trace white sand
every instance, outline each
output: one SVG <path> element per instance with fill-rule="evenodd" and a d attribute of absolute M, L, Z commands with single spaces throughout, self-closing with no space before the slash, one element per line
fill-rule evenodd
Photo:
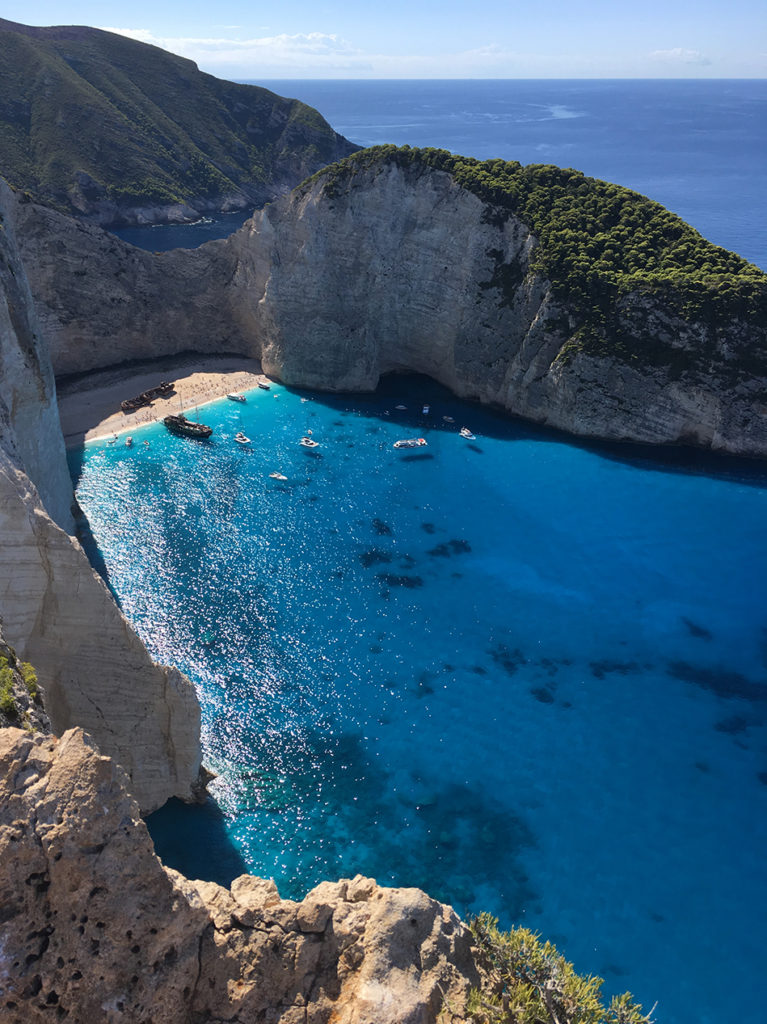
<path fill-rule="evenodd" d="M 84 442 L 120 434 L 129 434 L 138 428 L 163 419 L 166 415 L 183 411 L 195 418 L 195 409 L 231 393 L 243 392 L 256 387 L 259 381 L 266 382 L 259 361 L 242 357 L 187 356 L 159 360 L 124 369 L 120 368 L 95 372 L 84 377 L 58 384 L 57 389 L 60 418 L 66 447 L 78 447 Z M 120 407 L 121 402 L 157 385 L 161 380 L 174 383 L 175 392 L 167 397 L 156 398 L 151 404 L 130 413 L 123 413 Z"/>

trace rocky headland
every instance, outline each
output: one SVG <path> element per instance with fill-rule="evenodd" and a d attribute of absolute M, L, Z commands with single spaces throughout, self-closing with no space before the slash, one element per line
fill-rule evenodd
<path fill-rule="evenodd" d="M 265 372 L 292 385 L 328 390 L 373 390 L 383 374 L 399 371 L 426 373 L 462 397 L 487 402 L 518 416 L 581 436 L 662 444 L 687 444 L 754 458 L 767 456 L 767 276 L 741 259 L 705 242 L 682 221 L 640 196 L 568 171 L 564 183 L 516 182 L 514 165 L 497 188 L 485 185 L 483 165 L 465 161 L 473 176 L 462 174 L 458 158 L 386 148 L 360 153 L 264 208 L 230 238 L 192 250 L 152 255 L 35 204 L 17 204 L 18 237 L 56 375 L 99 369 L 126 360 L 181 352 L 238 353 L 260 359 Z M 560 252 L 551 225 L 524 208 L 548 193 L 566 208 L 564 216 L 584 219 L 583 238 L 589 241 L 601 224 L 589 226 L 605 205 L 614 209 L 592 254 L 588 245 Z M 640 239 L 634 251 L 626 240 L 625 253 L 650 267 L 646 271 L 605 256 L 631 236 Z"/>

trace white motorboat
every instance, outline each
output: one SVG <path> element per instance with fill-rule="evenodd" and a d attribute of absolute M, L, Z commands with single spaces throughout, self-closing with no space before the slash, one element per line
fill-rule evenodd
<path fill-rule="evenodd" d="M 404 439 L 394 442 L 393 447 L 398 449 L 407 448 L 414 448 L 426 446 L 428 442 L 423 438 L 414 438 L 410 439 Z"/>
<path fill-rule="evenodd" d="M 230 400 L 243 403 L 246 402 L 246 395 L 239 393 L 229 393 L 225 396 Z"/>
<path fill-rule="evenodd" d="M 428 415 L 430 411 L 430 405 L 426 404 L 424 404 L 422 408 L 422 414 L 424 415 Z"/>
<path fill-rule="evenodd" d="M 235 435 L 234 439 L 237 443 L 242 444 L 249 444 L 250 440 L 241 430 Z"/>
<path fill-rule="evenodd" d="M 406 410 L 406 406 L 402 404 L 399 404 L 395 406 L 396 411 L 397 410 L 402 411 Z"/>
<path fill-rule="evenodd" d="M 475 436 L 468 427 L 462 427 L 459 432 L 461 437 L 468 440 L 476 440 Z"/>
<path fill-rule="evenodd" d="M 307 436 L 301 437 L 300 444 L 303 446 L 309 448 L 314 448 L 318 446 L 318 442 L 314 441 L 311 437 Z"/>
<path fill-rule="evenodd" d="M 270 478 L 281 481 L 286 481 L 288 477 L 278 472 L 271 472 L 269 475 Z"/>

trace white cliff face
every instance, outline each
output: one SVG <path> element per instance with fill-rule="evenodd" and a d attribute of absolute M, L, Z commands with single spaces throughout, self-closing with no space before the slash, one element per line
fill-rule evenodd
<path fill-rule="evenodd" d="M 19 257 L 14 225 L 15 198 L 4 181 L 0 180 L 0 381 L 0 444 L 17 457 L 36 486 L 50 514 L 64 529 L 71 530 L 73 526 L 71 508 L 73 497 L 59 422 L 52 368 L 41 334 L 27 280 Z"/>
<path fill-rule="evenodd" d="M 725 344 L 717 340 L 705 370 L 679 372 L 670 365 L 624 361 L 614 354 L 563 356 L 574 322 L 549 282 L 528 270 L 536 240 L 519 220 L 493 210 L 441 171 L 405 169 L 384 162 L 354 174 L 353 182 L 324 192 L 322 178 L 261 211 L 227 243 L 237 253 L 236 304 L 246 306 L 261 348 L 264 370 L 291 384 L 333 390 L 374 389 L 381 374 L 404 369 L 428 374 L 461 396 L 495 404 L 516 415 L 579 435 L 659 444 L 681 442 L 739 454 L 767 456 L 767 380 L 732 380 L 733 354 L 766 342 L 736 320 Z M 713 345 L 702 325 L 686 322 L 663 309 L 658 298 L 627 296 L 619 313 L 621 327 L 642 337 L 650 324 L 658 340 L 683 354 L 701 352 Z"/>
<path fill-rule="evenodd" d="M 496 405 L 516 415 L 582 436 L 654 443 L 684 443 L 746 455 L 767 457 L 767 382 L 763 375 L 744 379 L 731 372 L 745 351 L 766 346 L 764 329 L 733 321 L 726 338 L 711 338 L 704 325 L 687 322 L 663 307 L 660 297 L 624 297 L 617 319 L 625 333 L 665 347 L 666 359 L 625 360 L 606 343 L 604 355 L 564 354 L 576 322 L 549 282 L 529 269 L 537 241 L 519 219 L 484 203 L 444 172 L 412 166 L 404 169 L 384 159 L 326 191 L 322 177 L 262 209 L 232 238 L 185 251 L 154 255 L 141 252 L 100 231 L 30 204 L 19 208 L 19 239 L 56 374 L 80 372 L 134 359 L 184 352 L 237 353 L 262 359 L 264 370 L 289 384 L 327 390 L 372 390 L 384 373 L 401 370 L 425 373 L 464 397 Z M 678 370 L 673 353 L 693 354 L 697 369 Z"/>
<path fill-rule="evenodd" d="M 73 528 L 70 507 L 73 500 L 58 416 L 53 377 L 13 235 L 15 200 L 3 183 L 0 187 L 0 370 L 0 615 L 6 640 L 37 669 L 53 731 L 61 732 L 73 725 L 83 725 L 129 773 L 137 798 L 146 812 L 156 808 L 172 795 L 190 799 L 200 770 L 199 707 L 191 683 L 176 670 L 156 665 L 89 564 L 80 544 L 64 531 Z"/>

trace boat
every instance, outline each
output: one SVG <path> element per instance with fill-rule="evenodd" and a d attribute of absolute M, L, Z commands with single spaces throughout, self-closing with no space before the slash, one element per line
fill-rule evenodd
<path fill-rule="evenodd" d="M 264 390 L 270 390 L 270 384 L 267 383 L 263 381 L 258 381 L 258 387 Z"/>
<path fill-rule="evenodd" d="M 300 444 L 303 446 L 309 448 L 313 448 L 318 446 L 318 442 L 314 441 L 311 437 L 307 436 L 301 437 Z"/>
<path fill-rule="evenodd" d="M 269 478 L 275 479 L 281 481 L 286 481 L 288 477 L 278 472 L 273 472 L 269 474 Z"/>
<path fill-rule="evenodd" d="M 126 439 L 125 443 L 126 447 L 132 447 L 133 443 L 133 439 L 132 436 L 128 436 Z"/>
<path fill-rule="evenodd" d="M 422 410 L 422 414 L 424 415 L 428 415 L 430 411 L 430 405 L 428 404 L 424 404 Z"/>
<path fill-rule="evenodd" d="M 173 433 L 186 436 L 203 439 L 209 438 L 213 432 L 211 427 L 199 422 L 189 420 L 182 414 L 176 415 L 168 415 L 163 420 L 164 425 Z"/>
<path fill-rule="evenodd" d="M 166 381 L 161 381 L 158 385 L 143 392 L 138 396 L 121 402 L 121 408 L 123 412 L 131 412 L 151 403 L 156 397 L 166 397 L 175 391 L 174 384 Z"/>
<path fill-rule="evenodd" d="M 229 393 L 225 396 L 230 400 L 243 403 L 247 401 L 245 395 L 238 393 Z"/>
<path fill-rule="evenodd" d="M 414 448 L 428 445 L 426 439 L 422 438 L 413 438 L 411 439 L 404 439 L 394 442 L 393 447 L 398 449 L 405 448 Z"/>
<path fill-rule="evenodd" d="M 455 423 L 454 418 L 448 415 L 443 415 L 442 419 L 443 419 L 444 422 L 451 423 Z"/>
<path fill-rule="evenodd" d="M 475 436 L 468 427 L 462 427 L 459 432 L 461 437 L 470 440 L 476 440 Z"/>
<path fill-rule="evenodd" d="M 399 404 L 395 406 L 396 411 L 397 410 L 402 411 L 406 410 L 406 406 L 402 404 Z"/>
<path fill-rule="evenodd" d="M 246 444 L 250 442 L 250 438 L 249 438 L 240 430 L 235 436 L 234 440 L 240 444 Z"/>

